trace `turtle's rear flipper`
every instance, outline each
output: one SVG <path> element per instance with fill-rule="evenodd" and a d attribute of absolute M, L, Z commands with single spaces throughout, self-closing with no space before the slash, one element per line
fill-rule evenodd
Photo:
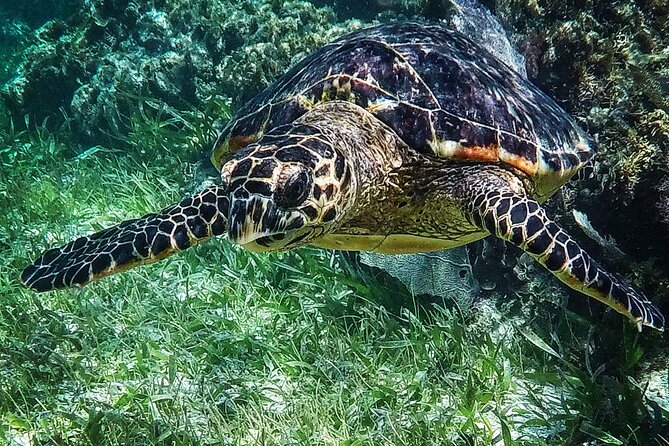
<path fill-rule="evenodd" d="M 644 296 L 608 272 L 594 260 L 563 230 L 548 218 L 538 202 L 528 197 L 515 193 L 509 188 L 490 188 L 480 187 L 479 194 L 471 203 L 473 219 L 479 225 L 499 237 L 512 243 L 526 251 L 548 269 L 563 282 L 572 288 L 600 301 L 626 316 L 641 330 L 642 326 L 648 326 L 658 330 L 664 330 L 664 317 L 656 306 Z"/>
<path fill-rule="evenodd" d="M 93 280 L 143 264 L 154 262 L 194 245 L 213 236 L 225 233 L 228 208 L 228 199 L 225 190 L 219 187 L 212 187 L 193 197 L 190 197 L 155 214 L 149 214 L 137 219 L 125 221 L 117 225 L 91 235 L 79 238 L 62 247 L 49 250 L 21 273 L 21 282 L 38 292 L 85 284 Z"/>

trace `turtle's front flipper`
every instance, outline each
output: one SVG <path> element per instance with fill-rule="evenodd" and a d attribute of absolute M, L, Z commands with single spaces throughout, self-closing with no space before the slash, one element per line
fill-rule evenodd
<path fill-rule="evenodd" d="M 561 228 L 549 219 L 539 203 L 529 197 L 518 194 L 507 188 L 482 189 L 471 202 L 473 218 L 476 224 L 505 240 L 509 241 L 526 251 L 570 287 L 602 302 L 628 317 L 640 330 L 643 325 L 660 330 L 664 329 L 664 317 L 655 305 L 644 296 L 603 269 L 601 265 L 594 260 Z"/>
<path fill-rule="evenodd" d="M 45 291 L 78 285 L 83 285 L 93 280 L 143 264 L 154 262 L 194 245 L 213 236 L 225 233 L 228 208 L 227 192 L 222 187 L 211 187 L 195 196 L 190 197 L 155 214 L 149 214 L 137 219 L 125 221 L 117 225 L 91 235 L 79 238 L 62 247 L 49 250 L 21 273 L 21 281 L 27 286 L 37 291 Z"/>

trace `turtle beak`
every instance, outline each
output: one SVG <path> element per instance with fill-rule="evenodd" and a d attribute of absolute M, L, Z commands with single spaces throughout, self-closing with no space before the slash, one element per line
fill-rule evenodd
<path fill-rule="evenodd" d="M 277 220 L 269 218 L 273 213 L 270 199 L 262 199 L 255 196 L 248 199 L 233 199 L 230 210 L 230 217 L 228 229 L 228 239 L 233 243 L 241 245 L 246 245 L 253 242 L 258 239 L 272 234 L 276 232 L 269 223 Z"/>
<path fill-rule="evenodd" d="M 270 197 L 252 196 L 248 198 L 233 198 L 230 209 L 230 215 L 228 231 L 228 237 L 230 241 L 252 251 L 270 251 L 284 249 L 292 241 L 301 235 L 297 230 L 303 228 L 305 221 L 303 215 L 298 211 L 283 210 L 277 207 Z"/>

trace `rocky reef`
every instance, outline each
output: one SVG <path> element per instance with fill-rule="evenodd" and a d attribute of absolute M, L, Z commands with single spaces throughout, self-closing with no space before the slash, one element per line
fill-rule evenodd
<path fill-rule="evenodd" d="M 22 122 L 24 114 L 39 124 L 48 116 L 52 124 L 67 121 L 78 140 L 90 144 L 106 140 L 108 135 L 118 135 L 127 131 L 126 124 L 140 98 L 149 97 L 179 108 L 200 107 L 212 96 L 223 96 L 238 104 L 268 84 L 302 54 L 322 44 L 355 25 L 351 23 L 336 26 L 334 13 L 328 8 L 318 8 L 305 1 L 261 2 L 242 0 L 228 2 L 192 1 L 164 2 L 160 1 L 136 2 L 125 0 L 95 0 L 83 3 L 79 11 L 65 19 L 52 19 L 35 32 L 18 73 L 2 90 L 2 98 L 16 120 Z"/>
<path fill-rule="evenodd" d="M 577 186 L 578 194 L 570 198 L 570 204 L 586 212 L 595 226 L 615 239 L 623 251 L 645 266 L 637 265 L 636 276 L 647 275 L 649 271 L 662 271 L 653 279 L 652 291 L 667 296 L 669 266 L 667 254 L 669 247 L 669 101 L 669 3 L 657 0 L 637 0 L 611 3 L 594 1 L 552 1 L 498 0 L 494 6 L 496 13 L 511 31 L 515 44 L 525 52 L 527 72 L 531 80 L 548 92 L 573 114 L 598 142 L 599 152 L 593 178 Z"/>

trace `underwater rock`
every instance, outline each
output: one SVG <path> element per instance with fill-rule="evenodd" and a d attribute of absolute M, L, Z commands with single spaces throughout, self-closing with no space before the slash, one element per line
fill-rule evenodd
<path fill-rule="evenodd" d="M 36 33 L 17 76 L 2 89 L 2 98 L 17 121 L 22 122 L 25 114 L 38 124 L 48 117 L 53 124 L 67 119 L 76 136 L 86 142 L 98 143 L 109 135 L 122 134 L 138 101 L 145 96 L 180 108 L 201 106 L 205 99 L 213 95 L 228 96 L 236 105 L 252 96 L 285 70 L 296 58 L 349 29 L 359 26 L 353 23 L 336 26 L 334 13 L 328 8 L 317 8 L 306 1 L 258 2 L 248 0 L 218 1 L 176 1 L 167 5 L 160 1 L 132 2 L 125 0 L 91 0 L 76 14 L 65 20 L 51 20 Z"/>
<path fill-rule="evenodd" d="M 669 49 L 669 2 L 657 0 L 630 0 L 621 2 L 497 0 L 494 11 L 512 32 L 512 39 L 524 52 L 528 74 L 531 80 L 559 101 L 561 105 L 580 120 L 584 128 L 597 139 L 599 150 L 593 178 L 575 185 L 572 206 L 587 213 L 594 227 L 613 237 L 624 252 L 631 255 L 639 262 L 650 262 L 666 276 L 669 272 L 669 229 L 667 185 L 669 181 L 668 157 L 669 137 Z M 669 295 L 667 285 L 647 284 L 650 290 L 665 296 Z"/>

